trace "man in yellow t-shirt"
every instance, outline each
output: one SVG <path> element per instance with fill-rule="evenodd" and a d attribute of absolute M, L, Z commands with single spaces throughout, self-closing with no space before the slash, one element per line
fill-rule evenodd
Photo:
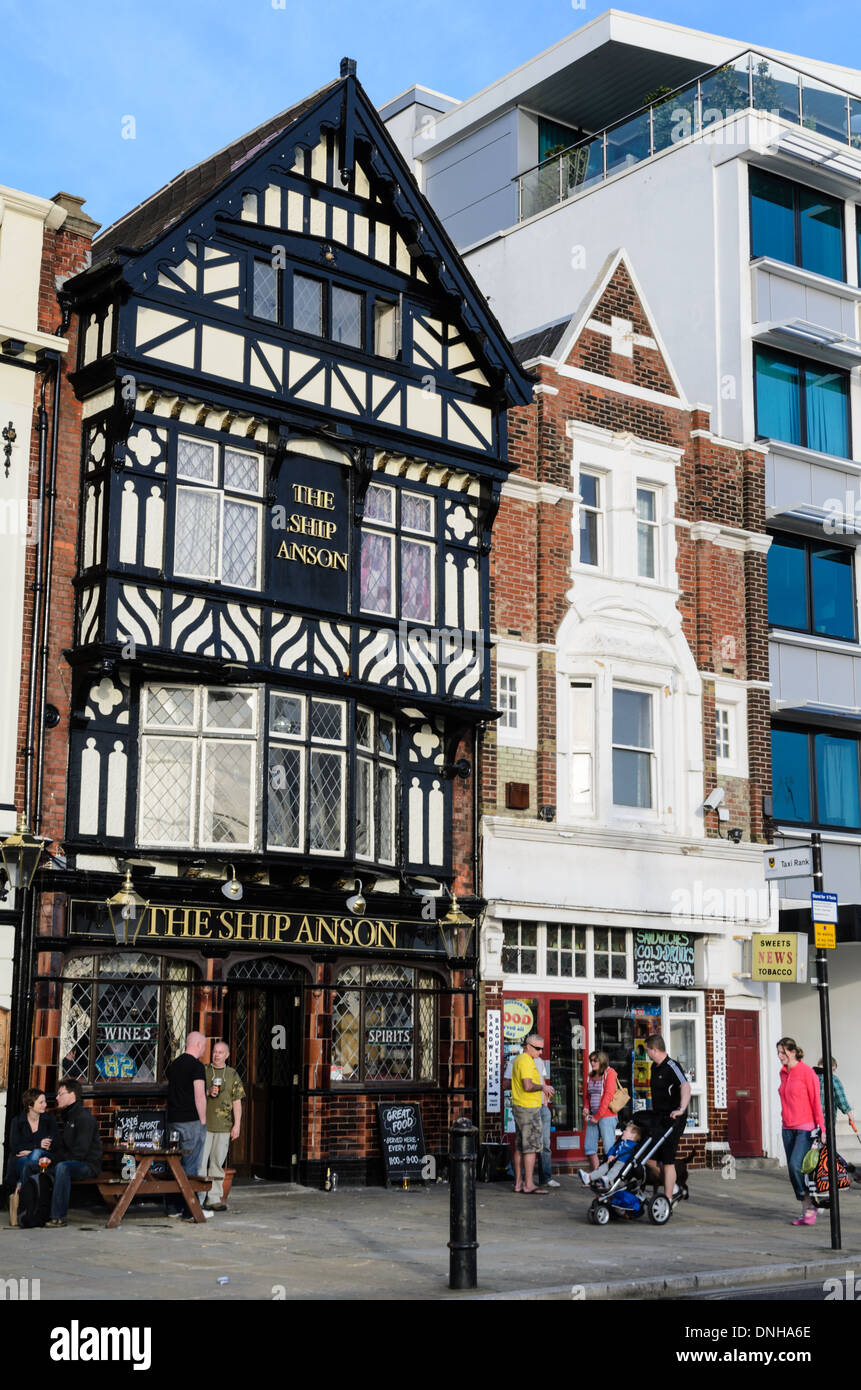
<path fill-rule="evenodd" d="M 554 1088 L 544 1082 L 536 1064 L 544 1049 L 544 1041 L 540 1034 L 532 1034 L 527 1037 L 524 1049 L 513 1063 L 511 1081 L 512 1110 L 515 1124 L 516 1138 L 514 1155 L 515 1193 L 546 1195 L 547 1189 L 536 1186 L 533 1181 L 536 1156 L 543 1148 L 542 1105 L 545 1094 L 549 1102 L 554 1094 Z"/>

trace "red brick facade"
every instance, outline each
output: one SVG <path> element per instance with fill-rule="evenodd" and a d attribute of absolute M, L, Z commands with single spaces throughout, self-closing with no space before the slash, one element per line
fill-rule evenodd
<path fill-rule="evenodd" d="M 578 484 L 572 473 L 572 445 L 565 428 L 573 422 L 679 451 L 675 480 L 677 499 L 674 518 L 681 627 L 703 682 L 703 794 L 721 784 L 732 825 L 742 828 L 744 840 L 767 842 L 761 806 L 770 784 L 765 548 L 764 452 L 736 447 L 712 436 L 708 409 L 686 406 L 623 257 L 582 322 L 560 371 L 546 357 L 530 363 L 539 379 L 534 405 L 509 414 L 512 460 L 518 464 L 517 479 L 537 483 L 533 496 L 503 496 L 491 559 L 491 630 L 499 641 L 547 646 L 537 652 L 537 749 L 524 753 L 499 744 L 492 725 L 486 736 L 482 774 L 482 813 L 489 816 L 518 815 L 534 819 L 542 806 L 555 808 L 562 792 L 557 787 L 556 640 L 570 606 L 573 504 Z M 716 771 L 715 679 L 763 683 L 746 689 L 749 777 L 726 777 Z M 680 1152 L 703 1164 L 706 1142 L 726 1139 L 726 1110 L 715 1108 L 711 1074 L 714 1014 L 724 1013 L 723 990 L 705 991 L 705 1047 L 709 1074 L 707 1099 L 710 1132 L 684 1138 Z M 506 784 L 513 779 L 530 784 L 530 804 L 527 811 L 506 811 Z M 502 984 L 485 982 L 486 1007 L 500 1007 Z M 487 1138 L 499 1137 L 502 1117 L 483 1115 Z M 718 836 L 717 816 L 705 817 L 705 835 Z M 573 324 L 559 337 L 553 360 L 573 331 Z"/>

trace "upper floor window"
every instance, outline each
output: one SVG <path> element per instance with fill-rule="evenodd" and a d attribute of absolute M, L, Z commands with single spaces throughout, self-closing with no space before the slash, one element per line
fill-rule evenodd
<path fill-rule="evenodd" d="M 177 478 L 173 562 L 173 575 L 244 588 L 259 588 L 261 580 L 262 505 L 260 501 L 263 485 L 262 459 L 259 455 L 198 438 L 179 436 L 177 443 Z"/>
<path fill-rule="evenodd" d="M 366 494 L 362 532 L 360 575 L 360 607 L 364 611 L 421 622 L 433 622 L 435 613 L 435 563 L 436 559 L 434 501 L 429 496 L 371 483 Z"/>
<path fill-rule="evenodd" d="M 582 813 L 591 809 L 593 802 L 594 713 L 594 691 L 591 683 L 578 683 L 571 684 L 570 704 L 571 724 L 570 757 L 571 766 L 570 785 L 572 808 Z"/>
<path fill-rule="evenodd" d="M 278 271 L 271 260 L 254 259 L 252 265 L 252 314 L 256 317 L 275 322 L 280 322 L 280 279 Z"/>
<path fill-rule="evenodd" d="M 508 921 L 503 924 L 502 968 L 506 974 L 547 976 L 574 979 L 633 980 L 632 930 L 628 929 L 590 927 L 547 922 Z"/>
<path fill-rule="evenodd" d="M 657 494 L 654 488 L 638 485 L 636 493 L 637 533 L 637 572 L 639 577 L 657 579 L 658 534 Z"/>
<path fill-rule="evenodd" d="M 185 847 L 251 849 L 255 843 L 255 777 L 258 722 L 257 690 L 184 686 L 153 685 L 143 688 L 142 743 L 138 829 L 140 844 Z"/>
<path fill-rule="evenodd" d="M 783 441 L 841 457 L 850 457 L 849 403 L 848 374 L 834 367 L 797 358 L 758 346 L 755 352 L 755 375 L 757 435 Z"/>
<path fill-rule="evenodd" d="M 856 637 L 855 602 L 853 572 L 854 549 L 796 535 L 775 535 L 768 553 L 768 617 L 770 625 L 853 641 Z"/>
<path fill-rule="evenodd" d="M 401 309 L 399 300 L 384 296 L 368 295 L 325 279 L 320 279 L 297 271 L 292 274 L 292 304 L 289 321 L 294 330 L 358 349 L 369 345 L 376 355 L 393 359 L 399 356 L 401 336 Z M 268 263 L 255 261 L 253 287 L 254 312 L 261 317 L 278 320 L 280 316 L 278 271 L 269 272 Z"/>
<path fill-rule="evenodd" d="M 601 563 L 603 543 L 602 528 L 602 508 L 601 499 L 602 479 L 597 475 L 581 470 L 579 477 L 580 498 L 579 521 L 580 530 L 579 557 L 581 563 L 598 567 Z"/>
<path fill-rule="evenodd" d="M 223 688 L 152 684 L 143 690 L 138 835 L 140 844 L 192 848 L 262 849 L 324 855 L 354 853 L 357 858 L 390 864 L 395 862 L 397 815 L 397 751 L 394 718 L 343 700 L 270 690 L 262 708 L 257 688 Z M 268 715 L 265 746 L 258 757 L 263 714 Z"/>
<path fill-rule="evenodd" d="M 716 759 L 719 764 L 735 763 L 735 746 L 734 733 L 735 711 L 734 706 L 724 705 L 715 705 L 715 733 Z"/>
<path fill-rule="evenodd" d="M 843 236 L 843 202 L 815 189 L 794 183 L 757 168 L 750 167 L 751 245 L 752 257 L 767 256 L 839 280 L 845 280 Z"/>
<path fill-rule="evenodd" d="M 653 807 L 653 765 L 654 757 L 652 695 L 646 692 L 616 686 L 613 691 L 613 772 L 613 803 L 617 806 L 648 808 Z"/>
<path fill-rule="evenodd" d="M 861 828 L 861 802 L 859 798 L 859 740 L 854 736 L 778 727 L 772 728 L 772 779 L 774 816 L 778 821 L 825 825 L 855 829 Z"/>
<path fill-rule="evenodd" d="M 499 723 L 500 727 L 513 732 L 520 732 L 523 720 L 522 673 L 500 669 L 498 679 L 498 703 L 502 713 Z"/>

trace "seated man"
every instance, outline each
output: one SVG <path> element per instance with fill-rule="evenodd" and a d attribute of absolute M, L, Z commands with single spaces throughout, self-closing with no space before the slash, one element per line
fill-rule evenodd
<path fill-rule="evenodd" d="M 95 1116 L 82 1105 L 82 1089 L 78 1080 L 65 1080 L 60 1083 L 57 1093 L 58 1118 L 60 1126 L 59 1138 L 51 1149 L 53 1185 L 51 1217 L 45 1225 L 49 1227 L 65 1227 L 72 1181 L 99 1175 L 102 1163 L 102 1145 Z"/>

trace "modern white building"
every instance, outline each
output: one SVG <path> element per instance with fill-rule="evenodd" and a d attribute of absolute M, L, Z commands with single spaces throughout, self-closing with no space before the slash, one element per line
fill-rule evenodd
<path fill-rule="evenodd" d="M 861 462 L 861 287 L 858 206 L 861 202 L 861 72 L 610 10 L 474 96 L 457 103 L 416 88 L 383 109 L 426 192 L 512 339 L 551 330 L 577 313 L 608 254 L 623 244 L 640 280 L 688 401 L 706 404 L 714 438 L 739 448 L 759 443 L 767 449 L 767 504 L 772 541 L 768 559 L 773 797 L 765 806 L 777 842 L 803 842 L 818 828 L 824 840 L 825 888 L 840 895 L 839 947 L 832 954 L 833 1045 L 850 1100 L 861 1093 L 852 1004 L 861 981 L 861 654 L 855 572 Z M 813 1063 L 818 1057 L 817 1000 L 809 984 L 781 986 L 781 1011 L 768 1004 L 778 988 L 744 980 L 748 957 L 727 932 L 727 1006 L 755 1015 L 764 1152 L 776 1147 L 776 1030 L 796 1035 Z M 780 929 L 806 930 L 811 879 L 780 882 Z M 485 895 L 495 898 L 493 827 L 485 830 Z"/>

